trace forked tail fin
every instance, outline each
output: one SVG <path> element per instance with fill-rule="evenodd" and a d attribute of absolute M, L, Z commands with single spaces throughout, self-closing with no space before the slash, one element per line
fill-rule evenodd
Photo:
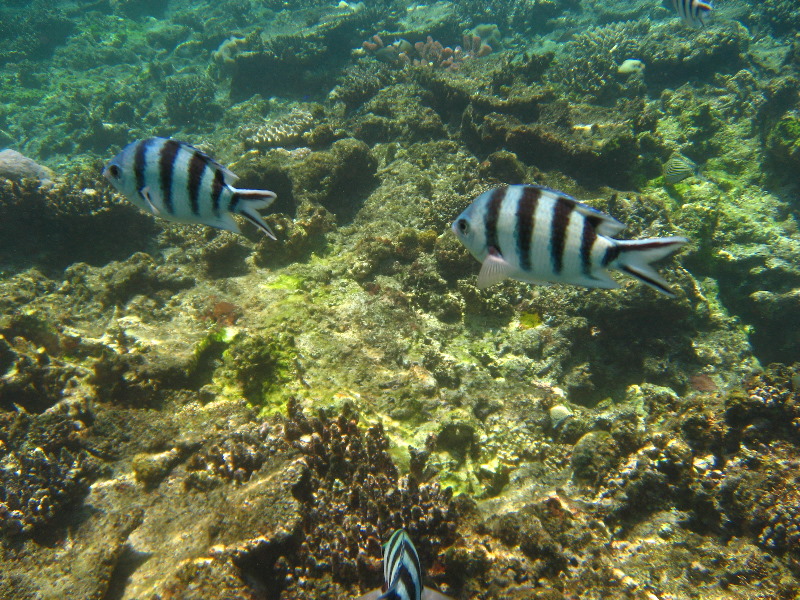
<path fill-rule="evenodd" d="M 277 239 L 270 227 L 264 221 L 256 209 L 262 209 L 271 205 L 276 198 L 276 193 L 265 190 L 254 190 L 234 189 L 231 205 L 235 207 L 235 212 L 241 215 L 259 228 L 268 236 L 273 239 Z"/>
<path fill-rule="evenodd" d="M 613 267 L 639 280 L 656 290 L 672 298 L 674 295 L 667 282 L 650 264 L 671 254 L 688 241 L 685 237 L 667 237 L 663 238 L 653 238 L 638 240 L 617 240 L 619 254 L 614 262 Z"/>

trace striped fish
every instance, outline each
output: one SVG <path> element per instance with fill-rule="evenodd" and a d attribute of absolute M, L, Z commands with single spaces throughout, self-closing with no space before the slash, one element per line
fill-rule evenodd
<path fill-rule="evenodd" d="M 272 191 L 235 189 L 232 185 L 237 179 L 236 175 L 199 150 L 185 143 L 165 138 L 150 138 L 128 144 L 106 167 L 102 173 L 116 189 L 141 209 L 168 220 L 185 223 L 199 223 L 239 233 L 239 228 L 232 215 L 239 214 L 255 225 L 271 238 L 276 239 L 274 234 L 255 209 L 268 207 L 277 197 Z"/>
<path fill-rule="evenodd" d="M 615 269 L 638 279 L 663 294 L 674 296 L 667 283 L 651 266 L 651 262 L 667 256 L 688 241 L 682 237 L 653 238 L 640 240 L 617 240 L 610 237 L 624 229 L 624 225 L 612 217 L 581 203 L 562 192 L 535 185 L 510 185 L 489 190 L 480 195 L 453 223 L 452 230 L 461 242 L 482 265 L 478 279 L 478 287 L 484 288 L 508 278 L 535 283 L 563 283 L 588 287 L 616 288 L 620 285 L 610 277 L 609 270 Z"/>
<path fill-rule="evenodd" d="M 710 14 L 713 9 L 712 5 L 701 0 L 672 0 L 672 4 L 674 9 L 684 22 L 693 27 L 705 27 L 705 19 L 709 18 Z"/>
<path fill-rule="evenodd" d="M 663 165 L 664 179 L 667 184 L 673 185 L 690 177 L 699 176 L 699 169 L 695 163 L 675 151 Z"/>
<path fill-rule="evenodd" d="M 381 589 L 374 590 L 362 596 L 357 600 L 453 600 L 448 597 L 430 588 L 423 586 L 422 581 L 423 573 L 417 552 L 410 538 L 404 530 L 400 529 L 394 532 L 384 547 L 383 567 L 385 584 L 385 591 Z"/>

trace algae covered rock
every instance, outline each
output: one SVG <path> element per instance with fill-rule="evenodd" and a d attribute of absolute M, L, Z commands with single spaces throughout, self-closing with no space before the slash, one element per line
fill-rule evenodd
<path fill-rule="evenodd" d="M 302 217 L 311 214 L 315 207 L 321 206 L 335 215 L 340 222 L 347 222 L 353 218 L 364 198 L 376 183 L 377 162 L 369 148 L 365 143 L 355 139 L 348 138 L 335 141 L 328 150 L 313 152 L 289 152 L 282 149 L 272 150 L 262 157 L 248 157 L 237 166 L 237 170 L 244 181 L 262 181 L 277 193 L 280 199 L 275 206 L 279 211 L 283 208 Z"/>
<path fill-rule="evenodd" d="M 591 431 L 582 436 L 575 444 L 572 451 L 571 465 L 575 479 L 593 484 L 597 484 L 616 466 L 620 459 L 619 449 L 613 437 L 607 431 Z"/>
<path fill-rule="evenodd" d="M 796 168 L 800 167 L 800 117 L 793 113 L 784 115 L 772 128 L 767 135 L 766 144 L 767 148 L 775 160 L 789 167 Z"/>

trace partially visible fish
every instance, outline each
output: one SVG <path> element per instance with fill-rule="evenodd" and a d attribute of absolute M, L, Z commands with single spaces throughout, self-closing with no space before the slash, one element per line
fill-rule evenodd
<path fill-rule="evenodd" d="M 664 180 L 668 185 L 673 185 L 682 181 L 690 177 L 696 177 L 703 179 L 700 174 L 699 168 L 694 162 L 675 151 L 663 165 Z"/>
<path fill-rule="evenodd" d="M 629 74 L 642 72 L 645 68 L 645 64 L 641 60 L 633 59 L 626 59 L 618 66 L 617 72 L 621 74 Z"/>
<path fill-rule="evenodd" d="M 619 284 L 610 277 L 609 270 L 614 269 L 634 277 L 663 294 L 673 296 L 668 284 L 650 263 L 670 255 L 688 241 L 682 237 L 670 237 L 635 240 L 618 240 L 610 237 L 624 229 L 624 225 L 612 217 L 580 202 L 561 192 L 537 185 L 510 185 L 489 190 L 480 195 L 453 223 L 452 230 L 459 240 L 482 265 L 478 278 L 478 288 L 484 288 L 508 278 L 534 283 L 560 283 L 599 288 L 618 288 Z"/>
<path fill-rule="evenodd" d="M 203 224 L 239 233 L 239 227 L 231 215 L 239 214 L 255 225 L 271 238 L 276 239 L 274 234 L 256 210 L 268 207 L 276 198 L 275 193 L 265 190 L 248 190 L 231 187 L 238 177 L 201 151 L 185 143 L 166 138 L 150 138 L 129 144 L 109 163 L 102 173 L 115 188 L 141 209 L 171 221 Z"/>
<path fill-rule="evenodd" d="M 400 528 L 392 534 L 388 542 L 384 545 L 383 564 L 385 591 L 379 588 L 362 596 L 357 600 L 452 600 L 452 599 L 428 587 L 424 587 L 422 581 L 423 573 L 417 552 L 408 534 Z"/>
<path fill-rule="evenodd" d="M 677 13 L 685 23 L 693 27 L 704 27 L 706 19 L 708 19 L 713 8 L 712 4 L 699 0 L 672 0 L 672 4 Z"/>

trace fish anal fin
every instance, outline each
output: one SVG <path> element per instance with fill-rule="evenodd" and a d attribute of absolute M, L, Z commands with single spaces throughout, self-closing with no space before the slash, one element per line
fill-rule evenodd
<path fill-rule="evenodd" d="M 496 250 L 492 250 L 483 262 L 478 277 L 477 285 L 479 289 L 483 289 L 500 282 L 507 278 L 512 272 L 513 268 L 503 257 L 498 254 Z"/>
<path fill-rule="evenodd" d="M 452 598 L 441 593 L 433 589 L 428 587 L 424 587 L 421 596 L 421 600 L 453 600 Z"/>
<path fill-rule="evenodd" d="M 237 233 L 241 233 L 240 227 L 230 214 L 227 213 L 216 219 L 208 221 L 203 221 L 203 223 L 221 229 Z"/>

